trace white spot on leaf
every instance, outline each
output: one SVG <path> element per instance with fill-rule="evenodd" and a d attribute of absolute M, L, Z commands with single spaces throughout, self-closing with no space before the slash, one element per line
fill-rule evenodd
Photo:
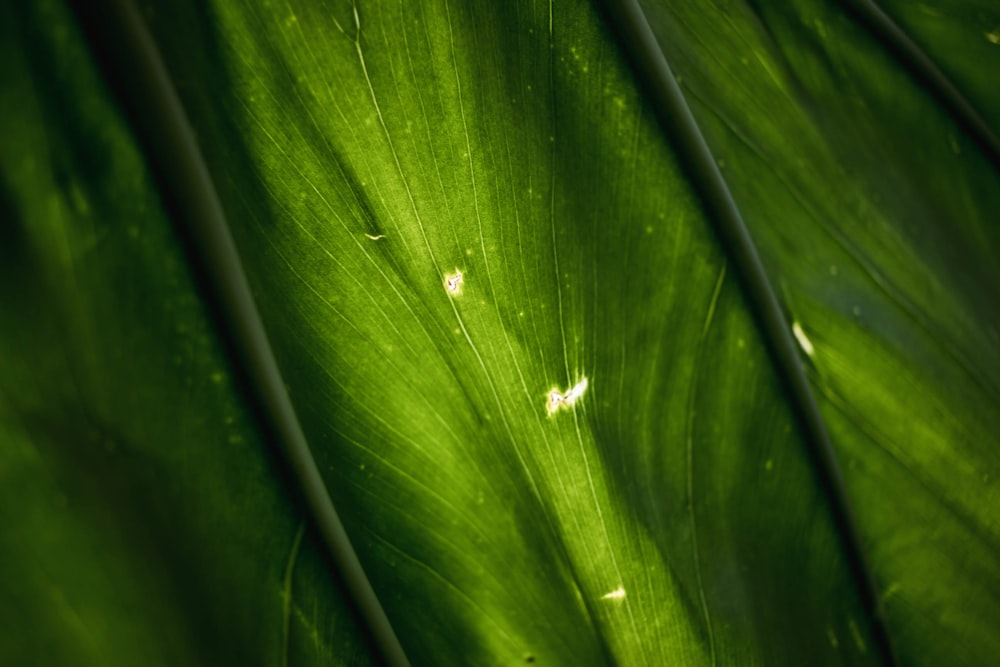
<path fill-rule="evenodd" d="M 547 413 L 551 415 L 561 408 L 564 400 L 564 396 L 557 389 L 553 389 L 548 392 Z"/>
<path fill-rule="evenodd" d="M 461 287 L 464 281 L 463 275 L 460 270 L 456 269 L 455 272 L 445 277 L 444 283 L 447 291 L 453 295 L 459 295 L 461 292 Z"/>
<path fill-rule="evenodd" d="M 810 358 L 814 352 L 814 348 L 811 342 L 797 321 L 792 323 L 792 331 L 801 348 Z"/>
<path fill-rule="evenodd" d="M 585 376 L 576 384 L 564 393 L 557 388 L 550 389 L 547 395 L 547 411 L 550 416 L 561 409 L 571 409 L 574 405 L 582 396 L 586 390 L 589 384 L 588 380 Z"/>
<path fill-rule="evenodd" d="M 626 593 L 625 589 L 621 585 L 618 588 L 606 594 L 601 597 L 602 600 L 620 600 L 626 598 Z"/>

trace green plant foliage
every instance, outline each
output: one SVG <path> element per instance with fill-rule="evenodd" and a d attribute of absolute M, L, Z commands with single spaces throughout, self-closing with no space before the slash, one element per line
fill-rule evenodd
<path fill-rule="evenodd" d="M 139 5 L 204 157 L 309 448 L 381 605 L 411 662 L 418 665 L 878 664 L 887 660 L 840 511 L 781 365 L 684 154 L 602 7 L 585 2 L 214 2 Z M 149 128 L 123 100 L 146 93 L 114 87 L 70 10 L 59 0 L 0 4 L 0 625 L 0 664 L 346 665 L 379 663 L 380 650 L 357 615 L 276 437 L 263 420 L 205 268 L 182 229 L 196 206 L 163 185 L 180 166 L 150 150 Z M 833 443 L 864 561 L 870 565 L 896 655 L 903 664 L 986 665 L 1000 651 L 1000 242 L 1000 158 L 905 58 L 852 10 L 818 0 L 694 3 L 649 0 L 641 5 L 761 254 Z M 991 128 L 1000 118 L 1000 8 L 966 0 L 885 7 Z"/>

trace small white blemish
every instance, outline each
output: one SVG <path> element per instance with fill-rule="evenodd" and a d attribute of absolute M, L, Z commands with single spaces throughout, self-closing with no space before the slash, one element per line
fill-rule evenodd
<path fill-rule="evenodd" d="M 444 283 L 447 291 L 453 295 L 459 295 L 461 292 L 461 287 L 464 281 L 463 275 L 460 270 L 456 269 L 454 273 L 446 276 Z"/>
<path fill-rule="evenodd" d="M 792 327 L 792 331 L 800 346 L 807 355 L 811 357 L 814 352 L 814 347 L 797 321 L 794 321 Z"/>
<path fill-rule="evenodd" d="M 586 390 L 589 383 L 585 377 L 563 394 L 558 388 L 550 389 L 547 395 L 547 412 L 550 416 L 562 408 L 571 409 L 574 405 L 582 396 Z"/>
<path fill-rule="evenodd" d="M 365 235 L 369 240 L 376 241 L 386 238 L 385 234 L 373 235 L 365 233 Z"/>
<path fill-rule="evenodd" d="M 565 402 L 570 406 L 574 404 L 579 397 L 580 399 L 588 386 L 588 382 L 587 378 L 584 378 L 568 391 L 564 398 Z"/>
<path fill-rule="evenodd" d="M 548 392 L 547 412 L 550 416 L 560 409 L 563 405 L 564 397 L 558 389 L 553 389 Z"/>
<path fill-rule="evenodd" d="M 620 600 L 626 598 L 626 592 L 623 587 L 619 586 L 618 588 L 606 594 L 601 597 L 602 600 Z"/>

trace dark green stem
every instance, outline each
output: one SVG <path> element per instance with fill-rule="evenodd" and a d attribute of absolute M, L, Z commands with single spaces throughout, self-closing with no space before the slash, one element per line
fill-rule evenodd
<path fill-rule="evenodd" d="M 321 535 L 351 597 L 387 664 L 408 666 L 408 660 L 348 538 L 305 437 L 280 372 L 213 183 L 184 110 L 152 37 L 135 8 L 128 0 L 79 1 L 74 7 L 89 41 L 109 79 L 150 162 L 179 231 L 187 241 L 195 266 L 206 285 L 234 363 L 245 377 L 250 400 L 264 428 L 279 445 Z"/>
<path fill-rule="evenodd" d="M 858 584 L 861 601 L 870 614 L 873 634 L 882 658 L 889 666 L 897 663 L 876 582 L 866 558 L 862 542 L 831 441 L 803 367 L 791 330 L 750 235 L 722 174 L 637 0 L 606 0 L 605 5 L 618 31 L 621 44 L 629 57 L 660 123 L 677 149 L 702 202 L 736 270 L 802 429 L 819 473 L 819 479 L 830 502 L 835 523 L 844 545 L 850 567 Z"/>

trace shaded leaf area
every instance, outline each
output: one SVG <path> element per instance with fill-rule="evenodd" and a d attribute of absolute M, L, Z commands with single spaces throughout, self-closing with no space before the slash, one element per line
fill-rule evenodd
<path fill-rule="evenodd" d="M 1000 231 L 1000 174 L 958 123 L 885 46 L 831 2 L 725 3 L 712 11 L 652 0 L 643 4 L 664 50 L 680 79 L 781 294 L 791 322 L 797 323 L 806 367 L 844 467 L 847 484 L 889 616 L 889 623 L 903 664 L 988 664 L 1000 649 L 996 628 L 1000 615 L 1000 380 Z M 927 43 L 993 128 L 998 125 L 1000 93 L 992 83 L 1000 55 L 981 46 L 986 39 L 968 24 L 997 14 L 987 3 L 965 2 L 932 32 L 919 32 L 913 39 Z M 968 49 L 948 49 L 965 39 Z"/>
<path fill-rule="evenodd" d="M 46 1 L 15 9 L 5 2 L 0 9 L 0 220 L 0 539 L 0 664 L 72 665 L 369 664 L 368 651 L 296 503 L 245 407 L 207 311 L 140 153 L 105 89 L 69 13 L 60 4 Z"/>
<path fill-rule="evenodd" d="M 899 0 L 882 0 L 882 8 L 925 53 L 929 56 L 971 103 L 972 107 L 985 119 L 995 134 L 1000 131 L 1000 97 L 997 93 L 995 72 L 1000 65 L 1000 6 L 987 0 L 936 0 L 929 2 L 912 3 Z"/>
<path fill-rule="evenodd" d="M 869 627 L 797 427 L 737 284 L 683 173 L 595 9 L 579 3 L 537 4 L 292 2 L 278 6 L 226 2 L 199 11 L 180 3 L 145 10 L 209 161 L 291 393 L 339 510 L 404 646 L 416 664 L 706 664 L 711 662 L 781 664 L 856 664 L 871 660 Z"/>

